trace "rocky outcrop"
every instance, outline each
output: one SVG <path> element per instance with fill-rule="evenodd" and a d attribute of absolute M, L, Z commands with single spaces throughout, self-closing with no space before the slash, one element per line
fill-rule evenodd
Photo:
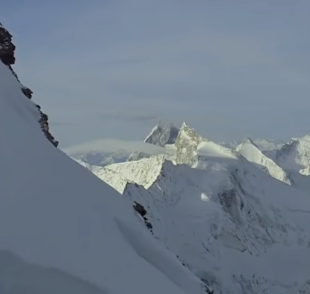
<path fill-rule="evenodd" d="M 144 221 L 146 226 L 151 232 L 153 235 L 153 228 L 152 224 L 151 224 L 146 216 L 147 212 L 145 208 L 140 204 L 135 201 L 134 202 L 135 204 L 133 206 L 134 210 L 138 212 L 140 214 Z"/>
<path fill-rule="evenodd" d="M 12 35 L 3 27 L 0 22 L 0 60 L 7 66 L 8 66 L 12 73 L 16 78 L 20 82 L 17 75 L 11 66 L 15 63 L 15 51 L 16 47 L 12 42 Z M 48 116 L 44 113 L 42 111 L 40 106 L 36 104 L 37 107 L 41 115 L 39 122 L 42 130 L 48 140 L 56 147 L 58 146 L 58 142 L 51 134 L 49 130 Z M 24 95 L 29 99 L 31 99 L 33 94 L 32 90 L 26 87 L 21 84 L 21 90 Z"/>
<path fill-rule="evenodd" d="M 194 129 L 190 128 L 184 121 L 176 139 L 175 145 L 176 147 L 176 163 L 179 164 L 185 164 L 192 165 L 196 160 L 197 153 L 197 149 L 198 145 L 202 142 L 209 141 L 196 133 Z"/>
<path fill-rule="evenodd" d="M 2 62 L 8 66 L 10 66 L 15 63 L 15 56 L 14 54 L 16 46 L 12 43 L 12 35 L 3 27 L 1 23 L 0 24 L 0 57 Z"/>

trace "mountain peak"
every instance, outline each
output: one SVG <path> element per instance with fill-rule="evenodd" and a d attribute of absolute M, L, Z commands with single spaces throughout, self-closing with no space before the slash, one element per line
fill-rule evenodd
<path fill-rule="evenodd" d="M 309 165 L 310 161 L 309 162 L 310 154 L 310 134 L 297 138 L 292 138 L 288 143 L 284 144 L 280 150 L 277 150 L 276 156 L 276 160 L 279 164 L 279 165 L 288 170 L 293 170 L 298 171 L 305 168 Z"/>
<path fill-rule="evenodd" d="M 177 138 L 175 144 L 177 152 L 176 153 L 176 162 L 180 164 L 187 164 L 192 165 L 195 160 L 196 151 L 199 144 L 204 141 L 208 141 L 208 139 L 206 139 L 200 136 L 194 129 L 190 127 L 184 122 L 183 122 Z"/>
<path fill-rule="evenodd" d="M 245 138 L 241 144 L 236 147 L 236 151 L 246 159 L 260 169 L 274 178 L 289 185 L 293 184 L 292 180 L 286 172 L 270 158 L 266 156 L 254 142 L 249 138 Z"/>
<path fill-rule="evenodd" d="M 253 140 L 249 137 L 247 137 L 243 139 L 242 143 L 248 143 L 254 145 L 256 145 Z"/>
<path fill-rule="evenodd" d="M 179 131 L 179 128 L 175 127 L 171 122 L 167 121 L 160 121 L 151 131 L 149 135 L 145 138 L 144 142 L 147 143 L 163 147 L 167 144 L 174 144 L 178 135 Z"/>

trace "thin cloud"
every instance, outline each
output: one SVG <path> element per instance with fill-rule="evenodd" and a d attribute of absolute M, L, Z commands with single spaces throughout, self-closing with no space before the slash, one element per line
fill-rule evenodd
<path fill-rule="evenodd" d="M 80 154 L 86 152 L 100 152 L 104 153 L 104 152 L 108 153 L 113 152 L 124 152 L 129 154 L 135 151 L 138 151 L 153 155 L 158 154 L 166 154 L 170 151 L 162 147 L 151 144 L 146 143 L 139 141 L 133 141 L 116 139 L 112 139 L 106 138 L 108 139 L 102 139 L 84 143 L 61 149 L 66 153 L 72 156 Z"/>

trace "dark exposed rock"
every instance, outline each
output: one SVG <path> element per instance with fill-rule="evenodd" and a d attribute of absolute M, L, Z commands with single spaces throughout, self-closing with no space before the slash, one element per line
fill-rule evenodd
<path fill-rule="evenodd" d="M 26 87 L 22 87 L 21 89 L 25 96 L 29 98 L 30 100 L 32 98 L 32 94 L 33 94 L 32 90 Z"/>
<path fill-rule="evenodd" d="M 144 207 L 140 204 L 135 201 L 134 200 L 135 206 L 134 204 L 134 209 L 143 217 L 145 216 L 147 212 L 146 211 Z"/>
<path fill-rule="evenodd" d="M 0 24 L 0 58 L 3 63 L 8 66 L 9 66 L 15 63 L 15 46 L 12 42 L 12 35 L 3 27 L 1 23 Z"/>
<path fill-rule="evenodd" d="M 12 35 L 3 27 L 0 22 L 0 60 L 8 67 L 19 82 L 20 82 L 18 77 L 14 70 L 13 71 L 12 65 L 15 64 L 15 51 L 16 47 L 12 42 Z M 56 141 L 49 131 L 48 116 L 41 111 L 41 107 L 38 105 L 36 105 L 41 115 L 39 121 L 42 130 L 48 140 L 56 147 L 58 146 L 58 141 Z M 32 90 L 25 86 L 21 85 L 21 90 L 24 95 L 29 99 L 31 99 L 33 94 Z"/>
<path fill-rule="evenodd" d="M 135 201 L 134 202 L 135 204 L 133 206 L 136 211 L 141 215 L 144 220 L 146 226 L 153 234 L 153 225 L 149 222 L 147 217 L 146 216 L 147 212 L 145 208 L 140 204 Z"/>

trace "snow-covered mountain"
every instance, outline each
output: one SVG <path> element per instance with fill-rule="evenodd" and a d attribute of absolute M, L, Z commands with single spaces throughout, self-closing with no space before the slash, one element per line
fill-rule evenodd
<path fill-rule="evenodd" d="M 310 134 L 298 138 L 294 138 L 289 142 L 287 143 L 280 149 L 275 153 L 275 161 L 283 168 L 288 170 L 299 171 L 307 168 L 310 163 Z"/>
<path fill-rule="evenodd" d="M 92 166 L 99 166 L 103 167 L 115 163 L 130 161 L 135 161 L 143 158 L 147 158 L 155 154 L 165 154 L 169 157 L 172 151 L 171 146 L 173 145 L 177 136 L 179 129 L 171 123 L 167 121 L 161 121 L 155 126 L 143 141 L 139 142 L 128 142 L 114 139 L 108 140 L 101 140 L 70 147 L 64 148 L 63 151 L 75 160 L 77 160 L 85 165 Z M 158 148 L 150 148 L 153 146 L 158 146 Z"/>
<path fill-rule="evenodd" d="M 285 178 L 285 172 L 274 162 L 263 154 L 251 140 L 247 140 L 235 150 L 223 147 L 197 134 L 194 130 L 184 123 L 181 128 L 175 143 L 176 154 L 174 163 L 159 155 L 137 161 L 110 165 L 97 171 L 96 175 L 128 198 L 143 205 L 146 215 L 146 223 L 156 238 L 177 255 L 181 262 L 197 276 L 212 288 L 215 293 L 237 294 L 241 293 L 252 294 L 270 293 L 275 294 L 310 293 L 309 265 L 307 261 L 310 257 L 310 205 L 309 192 L 290 185 L 289 177 Z M 308 177 L 303 178 L 309 181 Z"/>
<path fill-rule="evenodd" d="M 1 136 L 0 171 L 0 294 L 116 294 L 141 293 L 202 294 L 208 290 L 205 284 L 180 262 L 173 253 L 151 235 L 139 214 L 134 210 L 132 201 L 128 198 L 124 197 L 55 147 L 56 143 L 46 128 L 46 117 L 42 120 L 42 113 L 32 101 L 12 70 L 11 65 L 15 60 L 14 55 L 15 46 L 11 44 L 11 37 L 4 28 L 0 25 L 0 92 L 0 132 Z"/>
<path fill-rule="evenodd" d="M 93 149 L 90 146 L 89 150 L 84 148 L 80 150 L 75 148 L 67 148 L 63 151 L 74 159 L 91 166 L 99 166 L 103 167 L 115 163 L 119 163 L 129 161 L 136 161 L 144 158 L 148 158 L 154 153 L 141 150 L 137 150 L 133 152 L 127 151 L 123 148 L 118 149 L 111 151 L 105 150 L 104 147 Z M 153 128 L 143 141 L 146 144 L 163 147 L 161 154 L 165 154 L 168 159 L 174 160 L 175 154 L 175 143 L 179 133 L 180 129 L 168 121 L 161 121 L 153 127 Z M 255 139 L 253 141 L 258 148 L 263 152 L 267 154 L 269 152 L 273 158 L 276 151 L 284 144 L 277 140 Z M 232 142 L 220 142 L 218 144 L 227 148 L 234 149 L 243 142 L 234 141 Z M 180 127 L 184 129 L 184 126 Z"/>
<path fill-rule="evenodd" d="M 279 166 L 271 159 L 266 156 L 259 148 L 250 138 L 246 138 L 238 147 L 237 145 L 236 151 L 238 152 L 249 161 L 257 166 L 265 172 L 271 176 L 287 184 L 292 185 L 293 182 L 289 175 Z"/>
<path fill-rule="evenodd" d="M 166 147 L 166 145 L 170 145 L 174 144 L 177 138 L 179 132 L 179 128 L 175 127 L 171 122 L 167 121 L 161 121 L 154 127 L 144 140 L 145 143 L 147 143 L 163 147 Z M 139 160 L 143 158 L 147 158 L 151 156 L 150 154 L 143 152 L 139 151 L 135 151 L 128 157 L 127 161 L 134 161 Z"/>
<path fill-rule="evenodd" d="M 252 140 L 259 149 L 264 152 L 265 151 L 276 150 L 281 148 L 285 143 L 281 140 L 270 139 L 266 139 L 256 138 L 257 139 L 252 139 Z M 217 143 L 219 144 L 226 147 L 231 149 L 235 149 L 238 145 L 242 144 L 242 141 L 234 141 L 230 142 L 221 142 Z"/>

